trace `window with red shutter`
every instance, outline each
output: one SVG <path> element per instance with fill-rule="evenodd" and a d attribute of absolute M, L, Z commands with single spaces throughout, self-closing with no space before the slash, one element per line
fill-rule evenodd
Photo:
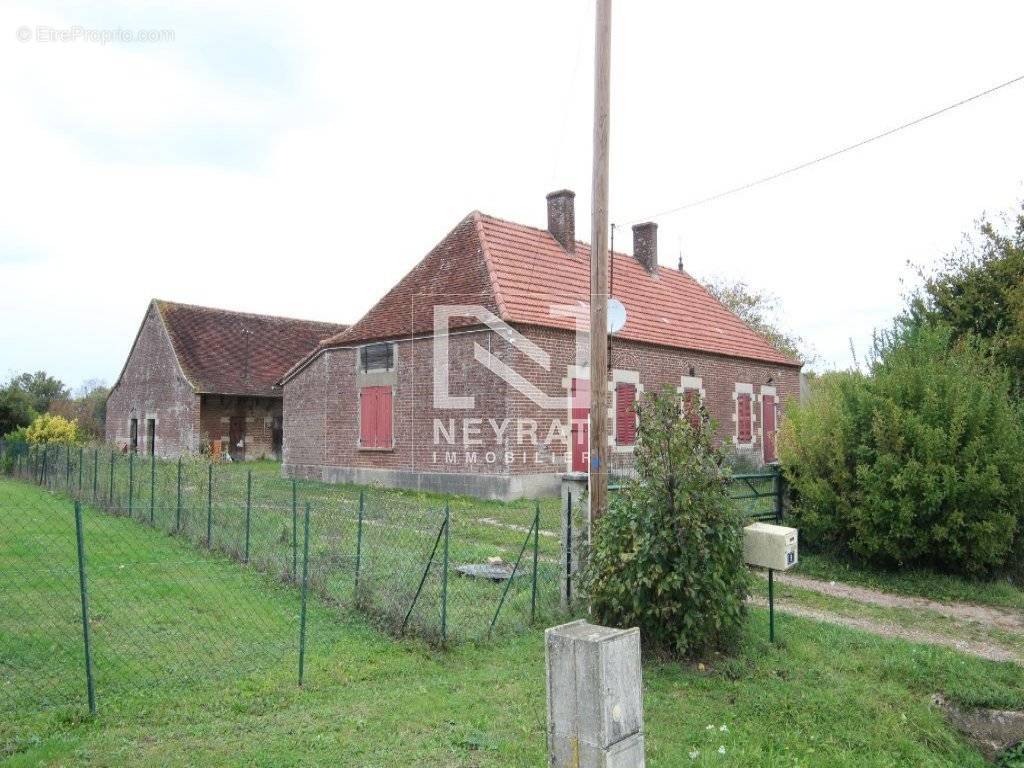
<path fill-rule="evenodd" d="M 360 391 L 360 448 L 392 448 L 392 389 L 388 386 L 363 387 Z"/>
<path fill-rule="evenodd" d="M 636 400 L 636 388 L 635 384 L 619 382 L 615 387 L 616 429 L 616 444 L 622 446 L 635 445 L 637 427 L 636 422 L 636 415 L 634 407 Z"/>
<path fill-rule="evenodd" d="M 700 404 L 700 393 L 698 389 L 692 388 L 685 388 L 683 394 L 683 402 L 684 416 L 690 424 L 694 430 L 699 429 L 701 421 Z"/>
<path fill-rule="evenodd" d="M 392 425 L 393 421 L 392 404 L 392 387 L 381 387 L 378 397 L 377 438 L 377 448 L 393 448 L 393 432 Z"/>
<path fill-rule="evenodd" d="M 737 439 L 739 443 L 752 443 L 752 399 L 750 394 L 746 393 L 737 394 Z"/>

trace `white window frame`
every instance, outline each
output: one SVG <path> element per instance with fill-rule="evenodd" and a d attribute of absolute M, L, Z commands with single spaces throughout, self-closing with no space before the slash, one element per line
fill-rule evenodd
<path fill-rule="evenodd" d="M 609 439 L 609 444 L 615 453 L 633 453 L 635 449 L 635 443 L 627 445 L 619 445 L 617 441 L 617 385 L 621 383 L 635 385 L 636 402 L 639 402 L 644 390 L 643 386 L 640 381 L 639 371 L 620 369 L 613 369 L 611 381 L 609 383 L 610 398 L 609 421 L 611 425 L 611 433 Z"/>
<path fill-rule="evenodd" d="M 734 441 L 737 447 L 752 448 L 756 444 L 760 422 L 757 418 L 757 407 L 758 399 L 754 391 L 753 384 L 736 382 L 732 396 L 733 404 L 732 410 L 733 432 Z M 751 439 L 748 443 L 739 441 L 738 398 L 739 394 L 749 394 L 751 398 Z"/>

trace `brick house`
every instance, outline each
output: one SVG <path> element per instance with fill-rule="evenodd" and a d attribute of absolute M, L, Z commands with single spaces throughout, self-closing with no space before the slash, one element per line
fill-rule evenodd
<path fill-rule="evenodd" d="M 326 341 L 284 376 L 284 470 L 287 475 L 505 498 L 557 492 L 560 474 L 587 469 L 590 382 L 585 337 L 577 335 L 577 316 L 588 314 L 590 247 L 575 240 L 574 193 L 565 190 L 548 195 L 548 229 L 533 228 L 473 211 L 356 324 Z M 784 399 L 799 396 L 801 363 L 781 353 L 729 311 L 684 271 L 657 266 L 657 225 L 651 223 L 634 226 L 634 256 L 614 252 L 611 261 L 611 292 L 626 308 L 628 321 L 612 338 L 606 384 L 612 394 L 609 416 L 613 471 L 629 471 L 637 421 L 630 405 L 645 392 L 669 386 L 686 403 L 700 397 L 717 424 L 717 436 L 756 463 L 773 461 L 775 433 Z"/>
<path fill-rule="evenodd" d="M 315 349 L 321 340 L 345 330 L 344 325 L 251 314 L 155 300 L 151 300 L 127 359 L 107 401 L 106 440 L 122 448 L 170 457 L 218 448 L 237 460 L 280 456 L 282 440 L 282 390 L 275 384 L 289 368 Z"/>

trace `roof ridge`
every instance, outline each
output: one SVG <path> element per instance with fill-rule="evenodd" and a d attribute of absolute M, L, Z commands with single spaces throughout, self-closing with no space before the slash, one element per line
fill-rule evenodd
<path fill-rule="evenodd" d="M 248 312 L 168 300 L 155 298 L 152 300 L 162 312 L 162 307 L 178 307 L 215 313 L 241 316 L 269 320 L 280 320 L 284 321 L 326 325 L 347 329 L 351 325 L 332 321 L 318 320 L 288 316 Z"/>

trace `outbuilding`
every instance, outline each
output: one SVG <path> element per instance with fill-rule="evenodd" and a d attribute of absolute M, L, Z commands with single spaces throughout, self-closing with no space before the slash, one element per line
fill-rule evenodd
<path fill-rule="evenodd" d="M 125 450 L 167 457 L 207 451 L 230 456 L 232 460 L 280 458 L 283 439 L 282 389 L 275 384 L 290 367 L 317 348 L 319 342 L 346 329 L 344 325 L 238 312 L 153 299 L 149 304 L 127 359 L 107 401 L 106 440 Z"/>

